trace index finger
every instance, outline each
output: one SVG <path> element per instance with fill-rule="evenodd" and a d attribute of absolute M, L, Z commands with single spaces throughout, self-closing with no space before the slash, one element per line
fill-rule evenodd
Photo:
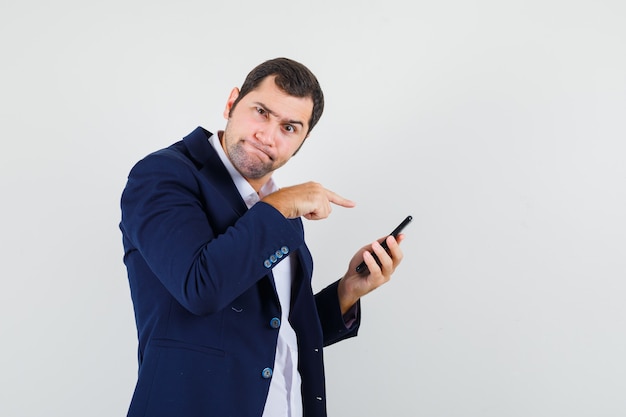
<path fill-rule="evenodd" d="M 345 198 L 330 190 L 326 189 L 326 192 L 328 200 L 332 203 L 343 207 L 350 208 L 355 207 L 356 203 L 353 201 Z"/>

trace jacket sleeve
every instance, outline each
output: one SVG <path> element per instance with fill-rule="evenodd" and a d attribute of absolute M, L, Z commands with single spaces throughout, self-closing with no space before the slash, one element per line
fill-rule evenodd
<path fill-rule="evenodd" d="M 319 317 L 322 327 L 324 342 L 324 347 L 348 338 L 357 336 L 361 318 L 361 311 L 360 301 L 356 302 L 357 314 L 355 322 L 348 328 L 345 323 L 342 315 L 337 291 L 339 282 L 338 280 L 316 294 L 315 299 Z"/>
<path fill-rule="evenodd" d="M 292 251 L 304 244 L 304 238 L 281 213 L 266 203 L 259 202 L 238 218 L 233 215 L 233 209 L 212 185 L 188 164 L 166 155 L 153 154 L 140 161 L 131 171 L 121 201 L 122 219 L 120 225 L 124 238 L 126 263 L 131 262 L 130 258 L 139 255 L 168 291 L 178 302 L 191 312 L 198 315 L 208 314 L 221 310 L 269 272 L 266 262 L 273 253 Z M 224 220 L 215 220 L 210 213 L 230 213 L 230 218 L 237 219 L 230 225 L 218 225 Z"/>

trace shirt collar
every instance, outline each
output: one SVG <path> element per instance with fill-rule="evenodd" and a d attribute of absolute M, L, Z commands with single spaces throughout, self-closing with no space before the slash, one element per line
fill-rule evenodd
<path fill-rule="evenodd" d="M 213 146 L 225 167 L 228 171 L 238 191 L 248 208 L 250 208 L 262 198 L 278 189 L 272 177 L 262 187 L 258 194 L 246 179 L 236 169 L 226 154 L 220 142 L 218 135 L 214 134 L 208 138 L 209 143 Z"/>

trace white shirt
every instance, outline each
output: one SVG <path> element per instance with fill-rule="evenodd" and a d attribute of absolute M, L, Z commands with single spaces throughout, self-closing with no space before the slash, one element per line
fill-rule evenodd
<path fill-rule="evenodd" d="M 294 330 L 288 320 L 289 316 L 291 300 L 291 289 L 293 278 L 293 272 L 295 259 L 289 255 L 284 259 L 275 265 L 272 271 L 281 308 L 281 324 L 279 330 L 273 372 L 268 395 L 263 413 L 263 417 L 283 416 L 288 417 L 302 417 L 301 377 L 298 371 L 298 353 L 297 338 Z M 262 187 L 258 194 L 248 182 L 235 168 L 225 153 L 217 135 L 212 135 L 208 140 L 216 150 L 246 205 L 250 208 L 266 195 L 279 190 L 272 178 Z"/>

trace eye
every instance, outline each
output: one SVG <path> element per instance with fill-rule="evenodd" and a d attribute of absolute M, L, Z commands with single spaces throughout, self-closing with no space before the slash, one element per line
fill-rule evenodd
<path fill-rule="evenodd" d="M 267 114 L 266 110 L 260 107 L 256 107 L 256 111 L 259 115 L 264 116 L 268 115 Z"/>
<path fill-rule="evenodd" d="M 296 128 L 292 125 L 285 125 L 284 128 L 287 132 L 291 133 L 295 133 L 296 132 Z"/>

